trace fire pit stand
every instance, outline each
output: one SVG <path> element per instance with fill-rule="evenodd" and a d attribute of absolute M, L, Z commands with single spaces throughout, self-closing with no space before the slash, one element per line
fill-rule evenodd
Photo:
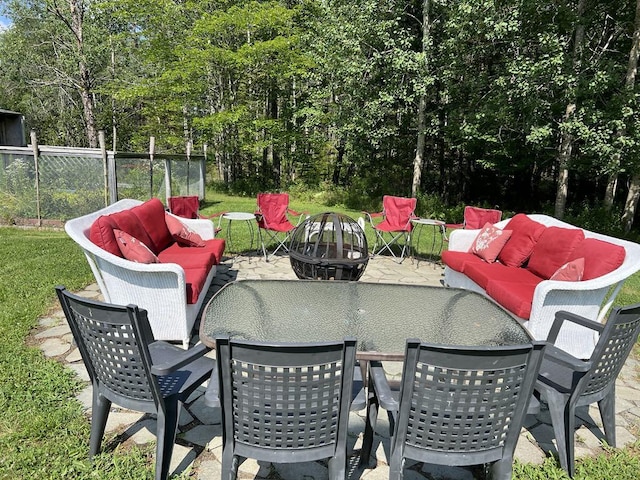
<path fill-rule="evenodd" d="M 296 228 L 292 236 L 289 249 L 290 262 L 295 273 L 300 279 L 341 280 L 358 280 L 364 272 L 369 258 L 367 241 L 363 227 L 350 217 L 338 213 L 326 212 L 308 218 Z"/>

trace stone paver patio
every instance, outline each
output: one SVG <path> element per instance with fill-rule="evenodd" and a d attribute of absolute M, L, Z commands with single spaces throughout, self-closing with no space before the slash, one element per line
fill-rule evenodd
<path fill-rule="evenodd" d="M 172 459 L 171 471 L 175 473 L 188 472 L 190 477 L 204 480 L 220 478 L 220 462 L 222 446 L 220 410 L 204 406 L 202 387 L 187 403 L 181 414 L 179 431 Z M 618 379 L 616 386 L 616 433 L 619 447 L 635 441 L 640 423 L 640 386 L 638 380 L 638 360 L 629 357 Z M 33 335 L 46 356 L 63 362 L 76 372 L 80 379 L 88 382 L 88 376 L 61 310 L 39 320 L 39 328 Z M 208 295 L 212 294 L 229 281 L 244 279 L 296 279 L 287 256 L 271 257 L 268 263 L 258 256 L 238 256 L 226 259 L 218 268 L 218 273 Z M 412 262 L 409 258 L 399 265 L 386 257 L 376 257 L 370 260 L 361 281 L 433 285 L 440 285 L 443 271 L 442 267 L 426 261 Z M 386 460 L 389 449 L 388 423 L 383 411 L 378 423 L 378 433 L 381 440 L 376 452 L 377 464 L 362 468 L 357 467 L 364 426 L 364 411 L 351 413 L 349 442 L 351 471 L 350 478 L 372 480 L 388 478 L 388 466 Z M 527 419 L 516 449 L 516 458 L 523 462 L 539 464 L 556 451 L 548 412 L 543 406 L 541 413 Z M 266 464 L 248 460 L 241 464 L 239 478 L 247 479 L 318 480 L 327 478 L 326 462 L 285 465 Z M 156 421 L 150 416 L 115 408 L 108 418 L 107 439 L 116 435 L 136 444 L 155 442 Z M 602 425 L 597 407 L 580 410 L 579 416 L 582 421 L 576 436 L 576 456 L 595 455 L 603 451 L 599 436 L 594 432 L 594 425 Z M 405 479 L 474 479 L 474 470 L 413 464 L 405 474 Z M 89 384 L 77 395 L 89 417 L 91 405 L 91 388 Z M 79 294 L 89 298 L 101 299 L 97 285 L 93 284 Z"/>

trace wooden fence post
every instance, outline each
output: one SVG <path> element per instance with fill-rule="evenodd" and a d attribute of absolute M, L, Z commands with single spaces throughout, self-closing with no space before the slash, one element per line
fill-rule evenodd
<path fill-rule="evenodd" d="M 187 196 L 190 195 L 190 166 L 191 146 L 192 144 L 190 140 L 188 140 L 186 146 L 186 153 L 187 169 L 186 180 Z"/>
<path fill-rule="evenodd" d="M 150 184 L 150 194 L 149 198 L 153 198 L 153 164 L 155 152 L 155 137 L 151 135 L 150 139 L 149 150 L 149 162 Z"/>
<path fill-rule="evenodd" d="M 199 170 L 200 178 L 199 186 L 200 190 L 199 195 L 200 193 L 200 197 L 204 202 L 205 198 L 205 194 L 206 190 L 205 186 L 206 178 L 206 172 L 207 150 L 208 147 L 206 143 L 203 146 L 204 159 L 199 162 L 200 166 Z"/>
<path fill-rule="evenodd" d="M 39 186 L 40 186 L 39 163 L 39 149 L 37 140 L 37 136 L 35 130 L 31 130 L 30 134 L 33 153 L 34 159 L 35 179 L 36 201 L 37 220 L 39 228 L 42 226 L 42 222 L 40 204 L 41 203 L 40 196 L 40 191 Z"/>
<path fill-rule="evenodd" d="M 98 136 L 99 144 L 103 163 L 104 179 L 104 203 L 105 207 L 109 205 L 109 199 L 108 160 L 106 147 L 105 134 L 104 130 L 98 130 Z"/>

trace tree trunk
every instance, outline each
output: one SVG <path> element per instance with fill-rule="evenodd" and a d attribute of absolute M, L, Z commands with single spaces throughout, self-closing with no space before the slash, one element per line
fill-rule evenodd
<path fill-rule="evenodd" d="M 558 163 L 559 167 L 555 205 L 555 209 L 554 214 L 556 218 L 561 219 L 563 218 L 566 206 L 566 201 L 568 193 L 568 184 L 569 172 L 568 167 L 573 145 L 573 136 L 569 132 L 563 131 L 561 135 L 561 142 L 558 154 Z M 575 111 L 576 105 L 573 103 L 567 105 L 564 117 L 564 122 L 568 121 Z"/>
<path fill-rule="evenodd" d="M 81 98 L 86 128 L 86 133 L 90 148 L 98 148 L 98 133 L 96 127 L 92 95 L 92 75 L 87 65 L 84 52 L 83 25 L 85 7 L 82 0 L 69 0 L 69 4 L 71 15 L 71 22 L 70 27 L 76 39 L 76 52 L 78 59 L 79 87 L 79 93 Z"/>
<path fill-rule="evenodd" d="M 413 176 L 411 193 L 412 197 L 416 197 L 419 192 L 421 182 L 422 170 L 424 160 L 423 156 L 425 148 L 426 133 L 425 131 L 426 127 L 425 123 L 426 97 L 425 95 L 421 95 L 419 100 L 418 121 L 417 127 L 418 129 L 416 149 L 413 165 Z"/>
<path fill-rule="evenodd" d="M 630 52 L 628 68 L 625 84 L 629 92 L 633 92 L 637 70 L 638 60 L 640 56 L 640 0 L 636 0 L 636 8 L 634 30 L 632 44 Z M 633 225 L 636 210 L 640 193 L 640 173 L 634 173 L 632 178 L 622 217 L 622 221 L 625 231 L 629 232 Z M 636 164 L 634 167 L 636 172 L 640 166 Z"/>
<path fill-rule="evenodd" d="M 627 73 L 625 79 L 625 94 L 629 95 L 633 93 L 637 71 L 638 60 L 640 53 L 640 0 L 636 0 L 636 15 L 634 33 L 629 57 Z M 621 160 L 621 151 L 614 152 L 611 162 L 611 171 L 608 181 L 604 201 L 605 208 L 609 211 L 612 207 L 615 199 Z M 613 144 L 621 137 L 626 135 L 626 129 L 624 126 L 619 130 L 615 132 Z"/>
<path fill-rule="evenodd" d="M 426 93 L 422 93 L 419 100 L 418 111 L 417 137 L 416 150 L 413 165 L 413 176 L 411 193 L 412 197 L 416 197 L 420 188 L 426 139 Z M 425 77 L 428 73 L 428 63 L 426 60 L 427 52 L 430 41 L 430 20 L 429 16 L 430 0 L 423 0 L 422 7 L 422 52 L 424 56 L 425 68 Z"/>
<path fill-rule="evenodd" d="M 640 196 L 640 174 L 637 173 L 633 175 L 626 200 L 622 217 L 622 222 L 625 232 L 628 233 L 633 225 L 635 214 Z"/>
<path fill-rule="evenodd" d="M 569 167 L 574 139 L 573 136 L 566 128 L 561 131 L 557 162 L 559 170 L 554 214 L 557 218 L 562 219 L 565 213 L 568 190 Z M 584 39 L 584 26 L 582 23 L 582 19 L 585 9 L 586 0 L 580 0 L 577 6 L 577 23 L 574 36 L 574 45 L 572 57 L 572 71 L 575 76 L 579 75 L 582 46 Z M 570 100 L 567 105 L 563 119 L 564 124 L 568 124 L 576 109 L 575 99 L 576 95 L 574 91 L 570 91 Z M 575 89 L 575 86 L 569 86 L 571 90 Z"/>

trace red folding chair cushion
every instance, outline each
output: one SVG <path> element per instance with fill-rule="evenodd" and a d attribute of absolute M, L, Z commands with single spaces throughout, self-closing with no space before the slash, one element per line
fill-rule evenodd
<path fill-rule="evenodd" d="M 168 205 L 170 210 L 174 215 L 186 218 L 194 219 L 199 218 L 199 196 L 177 196 L 177 197 L 168 197 Z"/>
<path fill-rule="evenodd" d="M 411 231 L 412 227 L 410 219 L 415 217 L 414 213 L 417 202 L 416 198 L 412 198 L 389 196 L 383 196 L 383 209 L 385 217 L 383 221 L 376 225 L 375 228 L 386 232 Z"/>
<path fill-rule="evenodd" d="M 289 198 L 288 194 L 258 193 L 257 198 L 257 202 L 259 210 L 259 216 L 257 220 L 259 228 L 283 232 L 287 232 L 296 227 L 288 219 L 287 214 L 289 202 Z"/>
<path fill-rule="evenodd" d="M 481 229 L 487 223 L 494 224 L 500 221 L 503 213 L 499 210 L 491 209 L 486 209 L 478 207 L 466 206 L 464 210 L 464 229 Z"/>

